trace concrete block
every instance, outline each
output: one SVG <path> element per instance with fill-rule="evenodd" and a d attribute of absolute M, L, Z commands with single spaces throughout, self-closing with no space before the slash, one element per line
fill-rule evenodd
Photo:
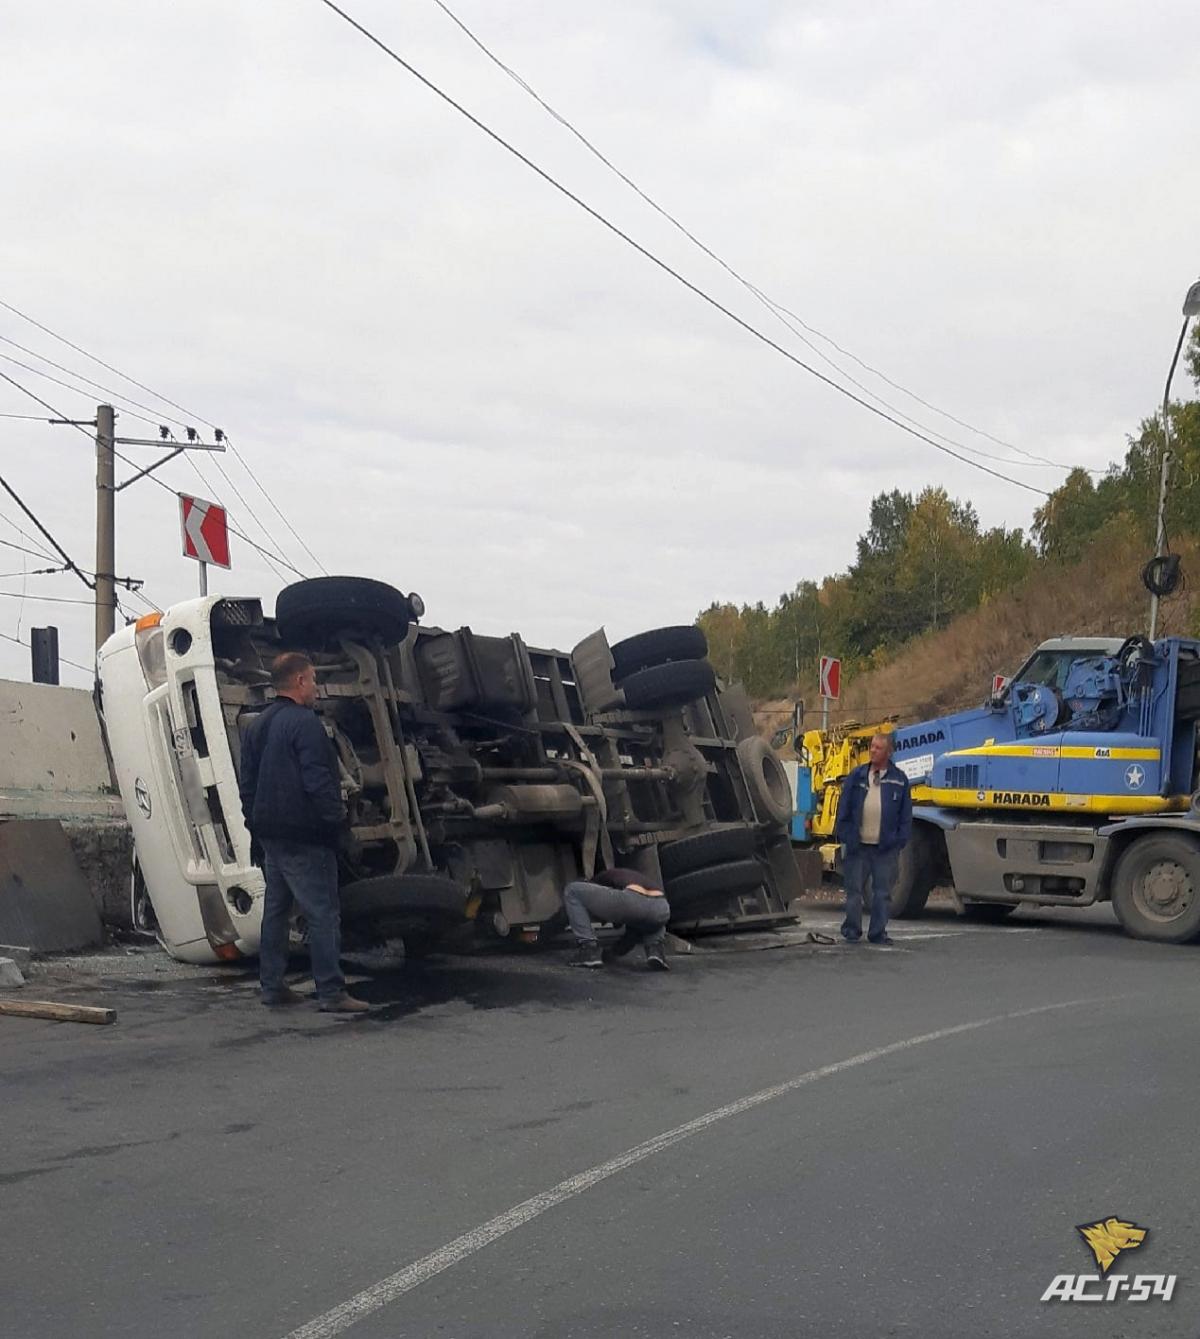
<path fill-rule="evenodd" d="M 11 958 L 0 957 L 0 989 L 4 989 L 20 987 L 25 984 L 25 979 L 20 969 Z"/>
<path fill-rule="evenodd" d="M 33 955 L 27 946 L 19 945 L 9 945 L 0 943 L 0 958 L 6 958 L 12 960 L 22 969 L 28 968 L 32 959 Z"/>
<path fill-rule="evenodd" d="M 0 823 L 0 941 L 27 945 L 33 952 L 61 952 L 99 945 L 103 936 L 98 911 L 61 824 L 54 820 L 14 820 Z"/>
<path fill-rule="evenodd" d="M 133 863 L 133 846 L 131 829 L 125 820 L 85 820 L 67 822 L 63 824 L 77 862 L 86 880 L 102 921 L 106 925 L 125 930 L 131 929 L 130 898 Z"/>

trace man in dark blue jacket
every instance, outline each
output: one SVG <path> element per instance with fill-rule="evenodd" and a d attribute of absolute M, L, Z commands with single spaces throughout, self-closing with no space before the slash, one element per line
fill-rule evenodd
<path fill-rule="evenodd" d="M 911 796 L 908 778 L 891 762 L 892 744 L 890 734 L 875 734 L 869 745 L 869 761 L 850 772 L 843 783 L 834 835 L 843 848 L 843 874 L 846 893 L 846 915 L 840 932 L 849 943 L 859 942 L 862 932 L 862 899 L 869 880 L 872 890 L 868 940 L 874 944 L 891 945 L 887 930 L 890 894 L 895 882 L 899 855 L 911 834 Z"/>
<path fill-rule="evenodd" d="M 306 918 L 310 958 L 321 1011 L 362 1014 L 369 1006 L 347 995 L 340 965 L 340 912 L 336 850 L 345 811 L 334 748 L 313 708 L 318 697 L 315 669 L 309 657 L 293 652 L 280 655 L 271 666 L 276 699 L 248 728 L 241 746 L 240 791 L 246 826 L 263 851 L 266 886 L 260 942 L 260 982 L 263 1003 L 269 1006 L 297 1003 L 303 998 L 285 985 L 291 905 L 294 898 Z"/>

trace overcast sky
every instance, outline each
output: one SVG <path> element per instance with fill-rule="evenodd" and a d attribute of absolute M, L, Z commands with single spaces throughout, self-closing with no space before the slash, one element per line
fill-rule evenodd
<path fill-rule="evenodd" d="M 692 617 L 712 600 L 757 601 L 846 566 L 874 492 L 938 483 L 975 504 L 985 523 L 1027 526 L 1038 497 L 953 460 L 866 413 L 746 334 L 582 213 L 315 0 L 64 1 L 3 11 L 5 133 L 0 138 L 0 298 L 228 432 L 272 496 L 329 571 L 377 576 L 425 596 L 429 621 L 567 646 L 602 623 L 614 637 Z M 453 0 L 459 18 L 641 186 L 759 288 L 894 380 L 1007 443 L 1062 463 L 1104 467 L 1160 395 L 1186 289 L 1200 270 L 1195 92 L 1200 85 L 1200 8 L 1191 0 L 958 3 L 653 0 Z M 723 303 L 827 372 L 749 293 L 651 211 L 483 55 L 432 0 L 345 0 L 359 20 L 553 175 Z M 93 448 L 74 429 L 0 417 L 3 472 L 81 565 L 93 564 Z M 175 498 L 145 481 L 119 494 L 118 565 L 162 605 L 195 593 L 196 567 L 181 557 Z M 4 547 L 2 590 L 29 592 L 25 602 L 0 596 L 0 633 L 56 621 L 65 656 L 91 660 L 91 611 L 32 596 L 88 597 L 73 577 L 20 577 L 22 554 Z M 69 376 L 2 342 L 0 352 L 77 383 L 79 374 L 185 419 L 2 308 L 0 334 L 71 369 Z M 929 411 L 834 354 L 857 378 L 933 429 L 1004 460 L 983 462 L 1044 489 L 1063 476 Z M 269 610 L 281 579 L 235 538 L 233 572 L 213 572 L 213 590 L 262 595 Z M 236 525 L 266 544 L 256 517 L 204 460 L 207 484 L 178 461 L 160 474 L 174 488 L 226 499 Z M 226 470 L 297 568 L 317 570 L 234 458 Z M 75 393 L 0 359 L 0 368 L 67 414 L 90 417 L 100 392 Z M 0 641 L 0 674 L 27 678 L 28 652 Z M 0 381 L 0 413 L 43 412 Z M 153 427 L 124 412 L 118 431 L 140 437 Z"/>

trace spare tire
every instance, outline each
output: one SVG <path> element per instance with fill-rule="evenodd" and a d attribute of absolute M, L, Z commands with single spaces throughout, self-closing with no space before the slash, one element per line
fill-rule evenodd
<path fill-rule="evenodd" d="M 613 678 L 617 683 L 640 670 L 667 663 L 693 659 L 702 661 L 708 654 L 707 640 L 702 630 L 694 624 L 653 629 L 618 642 L 610 648 L 614 663 Z"/>
<path fill-rule="evenodd" d="M 341 636 L 368 641 L 379 639 L 390 646 L 401 642 L 406 635 L 413 611 L 408 597 L 389 584 L 368 578 L 328 576 L 293 583 L 279 593 L 276 603 L 276 622 L 281 639 L 286 644 L 321 650 Z"/>
<path fill-rule="evenodd" d="M 736 749 L 755 810 L 760 820 L 778 825 L 790 824 L 795 808 L 794 796 L 785 770 L 777 755 L 760 736 L 752 736 L 739 742 Z"/>
<path fill-rule="evenodd" d="M 660 864 L 664 880 L 680 876 L 695 870 L 729 861 L 741 861 L 753 857 L 755 844 L 755 831 L 750 825 L 739 824 L 712 828 L 699 834 L 660 845 L 659 850 Z"/>
<path fill-rule="evenodd" d="M 682 706 L 706 696 L 715 688 L 716 681 L 715 672 L 707 660 L 689 659 L 653 666 L 639 671 L 626 678 L 621 685 L 627 707 L 634 710 L 649 710 L 657 708 Z"/>
<path fill-rule="evenodd" d="M 340 890 L 342 918 L 347 925 L 372 923 L 419 928 L 435 925 L 449 926 L 465 919 L 466 891 L 453 880 L 438 874 L 402 874 L 365 878 L 343 885 Z"/>
<path fill-rule="evenodd" d="M 762 886 L 765 878 L 765 869 L 758 861 L 750 859 L 713 865 L 665 880 L 667 897 L 670 905 L 672 920 L 678 920 L 697 913 L 700 909 L 720 905 L 731 897 L 752 891 Z"/>

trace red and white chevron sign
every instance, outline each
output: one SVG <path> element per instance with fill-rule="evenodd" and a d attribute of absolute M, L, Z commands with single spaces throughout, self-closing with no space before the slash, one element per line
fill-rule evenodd
<path fill-rule="evenodd" d="M 819 692 L 822 697 L 835 700 L 840 698 L 841 659 L 822 655 L 819 666 Z"/>
<path fill-rule="evenodd" d="M 179 494 L 183 547 L 184 556 L 206 563 L 230 569 L 231 564 L 226 510 L 218 504 L 189 495 Z"/>

